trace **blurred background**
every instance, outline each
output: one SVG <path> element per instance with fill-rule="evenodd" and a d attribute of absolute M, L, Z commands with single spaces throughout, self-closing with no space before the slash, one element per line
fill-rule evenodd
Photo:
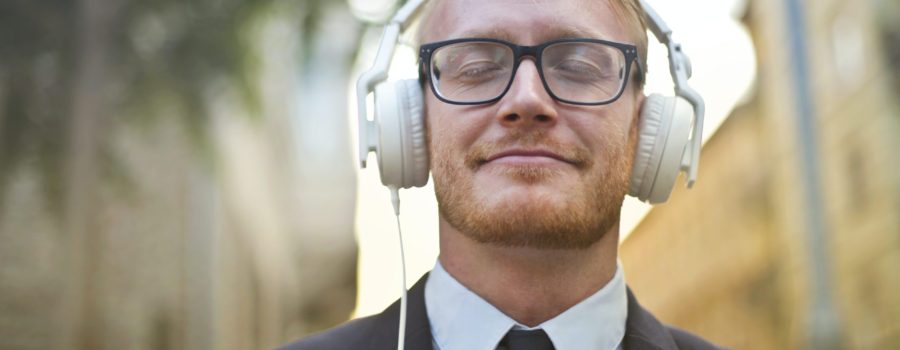
<path fill-rule="evenodd" d="M 371 64 L 382 26 L 400 0 L 68 0 L 6 0 L 0 3 L 0 349 L 267 349 L 359 316 L 377 313 L 400 295 L 399 247 L 387 190 L 380 186 L 373 157 L 368 169 L 356 170 L 355 103 L 350 92 L 357 75 Z M 807 348 L 884 349 L 900 347 L 900 1 L 651 0 L 693 59 L 693 85 L 706 97 L 708 110 L 699 180 L 689 192 L 679 183 L 668 203 L 651 208 L 628 199 L 623 210 L 621 257 L 629 284 L 644 305 L 663 320 L 735 349 L 784 349 Z M 409 285 L 431 268 L 438 253 L 436 206 L 430 186 L 401 192 Z M 652 42 L 647 92 L 671 92 L 664 50 Z M 413 50 L 399 48 L 391 78 L 415 76 Z"/>

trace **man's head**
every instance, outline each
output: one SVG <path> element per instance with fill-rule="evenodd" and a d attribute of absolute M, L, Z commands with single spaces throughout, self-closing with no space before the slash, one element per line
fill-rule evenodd
<path fill-rule="evenodd" d="M 475 105 L 456 105 L 440 101 L 431 90 L 426 88 L 425 101 L 431 167 L 442 220 L 468 237 L 479 242 L 540 248 L 586 248 L 617 227 L 621 204 L 628 187 L 637 129 L 636 124 L 643 96 L 639 82 L 631 80 L 618 99 L 609 104 L 590 106 L 562 103 L 552 97 L 545 88 L 533 57 L 524 57 L 505 95 L 495 102 Z M 426 42 L 475 37 L 500 39 L 514 44 L 531 46 L 563 38 L 594 38 L 638 46 L 639 60 L 645 61 L 647 40 L 639 3 L 627 0 L 579 0 L 567 1 L 537 0 L 463 0 L 437 1 L 430 5 L 421 24 L 421 41 Z"/>

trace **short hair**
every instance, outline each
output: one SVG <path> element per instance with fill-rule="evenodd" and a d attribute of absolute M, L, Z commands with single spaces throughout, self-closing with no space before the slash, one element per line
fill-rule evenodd
<path fill-rule="evenodd" d="M 636 83 L 633 87 L 642 89 L 644 84 L 648 68 L 647 63 L 648 42 L 646 18 L 640 0 L 608 0 L 615 14 L 620 21 L 626 28 L 627 35 L 633 40 L 638 52 L 638 61 L 640 68 L 640 74 L 636 74 Z M 426 3 L 415 30 L 413 39 L 416 51 L 422 45 L 424 25 L 430 16 L 436 3 L 441 0 L 431 0 Z"/>
<path fill-rule="evenodd" d="M 640 0 L 609 0 L 613 10 L 626 28 L 628 35 L 630 36 L 638 50 L 638 58 L 640 65 L 641 72 L 637 77 L 638 83 L 635 87 L 643 88 L 648 67 L 647 63 L 648 47 L 647 27 L 645 13 Z"/>

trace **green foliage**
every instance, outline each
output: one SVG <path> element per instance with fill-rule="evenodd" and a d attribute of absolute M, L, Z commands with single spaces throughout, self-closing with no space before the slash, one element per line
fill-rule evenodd
<path fill-rule="evenodd" d="M 61 194 L 62 152 L 66 146 L 64 132 L 67 128 L 67 111 L 71 78 L 71 67 L 75 50 L 72 46 L 76 7 L 73 2 L 61 0 L 48 1 L 9 0 L 0 2 L 0 183 L 0 199 L 2 199 L 8 178 L 22 160 L 29 160 L 42 170 L 44 189 L 48 196 L 58 198 Z"/>
<path fill-rule="evenodd" d="M 117 30 L 101 37 L 110 52 L 103 53 L 109 65 L 103 73 L 111 89 L 95 92 L 108 94 L 109 106 L 104 106 L 104 121 L 148 122 L 161 115 L 178 118 L 201 150 L 206 148 L 205 128 L 209 115 L 207 105 L 210 85 L 225 84 L 239 91 L 248 110 L 256 110 L 258 98 L 252 84 L 254 73 L 250 44 L 243 31 L 273 0 L 171 0 L 131 1 L 107 0 L 113 11 L 111 27 Z M 78 46 L 80 22 L 85 17 L 79 0 L 5 0 L 0 3 L 0 200 L 12 173 L 23 164 L 36 166 L 49 203 L 61 203 L 65 182 L 65 164 L 73 105 L 74 66 L 86 53 L 84 48 Z M 116 169 L 115 159 L 106 145 L 99 155 L 106 168 Z"/>

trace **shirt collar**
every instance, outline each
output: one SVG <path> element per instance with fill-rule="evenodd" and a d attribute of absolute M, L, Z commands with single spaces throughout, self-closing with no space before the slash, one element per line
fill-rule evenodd
<path fill-rule="evenodd" d="M 458 282 L 455 278 L 445 271 L 438 260 L 425 285 L 425 303 L 436 350 L 475 349 L 493 350 L 511 327 L 530 329 L 519 324 Z M 613 277 L 604 287 L 556 317 L 534 328 L 541 328 L 547 333 L 557 350 L 602 349 L 616 349 L 624 338 L 627 315 L 627 294 L 621 264 L 617 264 L 616 272 Z"/>

